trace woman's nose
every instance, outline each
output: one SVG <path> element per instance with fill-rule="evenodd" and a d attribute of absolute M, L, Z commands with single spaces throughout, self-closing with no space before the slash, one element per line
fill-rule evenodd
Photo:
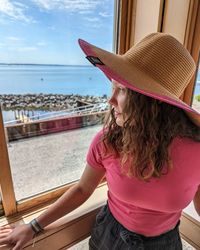
<path fill-rule="evenodd" d="M 117 103 L 116 99 L 114 95 L 112 95 L 109 100 L 109 102 L 108 100 L 109 104 L 112 104 L 110 105 L 116 106 L 117 104 Z"/>

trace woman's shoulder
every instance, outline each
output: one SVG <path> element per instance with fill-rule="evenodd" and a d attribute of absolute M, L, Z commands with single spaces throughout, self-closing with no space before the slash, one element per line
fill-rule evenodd
<path fill-rule="evenodd" d="M 103 128 L 99 130 L 94 136 L 92 140 L 91 145 L 94 146 L 94 145 L 97 146 L 98 144 L 98 146 L 102 144 L 103 139 L 104 137 L 105 131 Z"/>
<path fill-rule="evenodd" d="M 90 166 L 100 166 L 102 169 L 102 158 L 104 150 L 104 145 L 103 141 L 104 131 L 102 128 L 101 130 L 99 130 L 93 138 L 88 151 L 87 156 L 87 162 L 88 162 Z"/>
<path fill-rule="evenodd" d="M 200 163 L 200 142 L 193 140 L 189 138 L 175 138 L 171 146 L 170 155 L 170 157 L 173 163 L 173 167 L 178 171 L 180 170 L 180 172 L 176 172 L 174 173 L 179 173 L 180 175 L 184 175 L 184 179 L 185 177 L 187 181 L 189 177 L 189 180 L 193 179 L 194 183 L 200 183 L 200 167 L 199 169 Z"/>
<path fill-rule="evenodd" d="M 101 142 L 102 141 L 106 133 L 106 130 L 103 128 L 102 128 L 94 135 L 93 140 L 95 140 L 97 143 L 98 141 Z"/>
<path fill-rule="evenodd" d="M 186 150 L 189 151 L 194 152 L 194 149 L 196 153 L 199 152 L 200 154 L 200 141 L 197 141 L 189 138 L 183 137 L 184 138 L 180 137 L 178 137 L 174 139 L 172 143 L 172 148 L 175 150 L 181 148 L 182 150 Z"/>

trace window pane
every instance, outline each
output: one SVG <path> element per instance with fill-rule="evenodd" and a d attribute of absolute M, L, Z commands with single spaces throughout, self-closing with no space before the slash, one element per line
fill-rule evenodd
<path fill-rule="evenodd" d="M 78 179 L 80 176 L 85 165 L 85 157 L 88 147 L 93 135 L 102 127 L 100 126 L 89 126 L 84 128 L 61 132 L 59 133 L 53 133 L 46 136 L 39 136 L 21 141 L 15 141 L 10 143 L 9 151 L 10 159 L 14 181 L 14 185 L 16 196 L 18 200 L 28 196 L 36 194 L 46 190 L 51 189 L 64 184 Z"/>
<path fill-rule="evenodd" d="M 200 64 L 199 62 L 198 68 L 196 80 L 194 92 L 193 98 L 193 102 L 192 106 L 195 108 L 200 111 Z"/>
<path fill-rule="evenodd" d="M 200 112 L 200 65 L 199 63 L 197 73 L 195 86 L 194 90 L 192 106 L 197 110 Z M 200 221 L 200 218 L 195 209 L 194 206 L 193 202 L 191 202 L 184 210 L 184 212 L 190 215 L 190 216 L 198 221 Z"/>
<path fill-rule="evenodd" d="M 0 20 L 1 24 L 0 35 L 1 40 L 0 47 L 0 100 L 2 104 L 4 121 L 10 162 L 17 201 L 79 179 L 85 165 L 86 152 L 93 136 L 102 126 L 102 121 L 107 109 L 107 97 L 110 93 L 110 85 L 104 75 L 87 61 L 78 45 L 77 39 L 81 38 L 108 50 L 112 52 L 113 40 L 114 0 L 88 0 L 84 1 L 62 0 L 58 1 L 52 0 L 33 0 L 25 1 L 8 1 L 9 8 L 0 9 Z"/>

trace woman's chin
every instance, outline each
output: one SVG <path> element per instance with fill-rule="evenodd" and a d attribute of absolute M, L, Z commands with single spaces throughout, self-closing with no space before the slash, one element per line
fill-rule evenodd
<path fill-rule="evenodd" d="M 123 127 L 124 121 L 122 119 L 118 118 L 116 118 L 116 124 L 121 127 Z"/>

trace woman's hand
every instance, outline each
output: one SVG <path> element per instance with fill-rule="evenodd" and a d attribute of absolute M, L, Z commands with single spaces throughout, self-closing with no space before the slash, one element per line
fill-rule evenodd
<path fill-rule="evenodd" d="M 35 233 L 33 231 L 30 225 L 26 224 L 23 225 L 15 226 L 6 225 L 8 226 L 6 226 L 0 227 L 0 245 L 7 245 L 12 248 L 9 249 L 11 250 L 21 250 L 25 244 L 33 238 Z"/>

